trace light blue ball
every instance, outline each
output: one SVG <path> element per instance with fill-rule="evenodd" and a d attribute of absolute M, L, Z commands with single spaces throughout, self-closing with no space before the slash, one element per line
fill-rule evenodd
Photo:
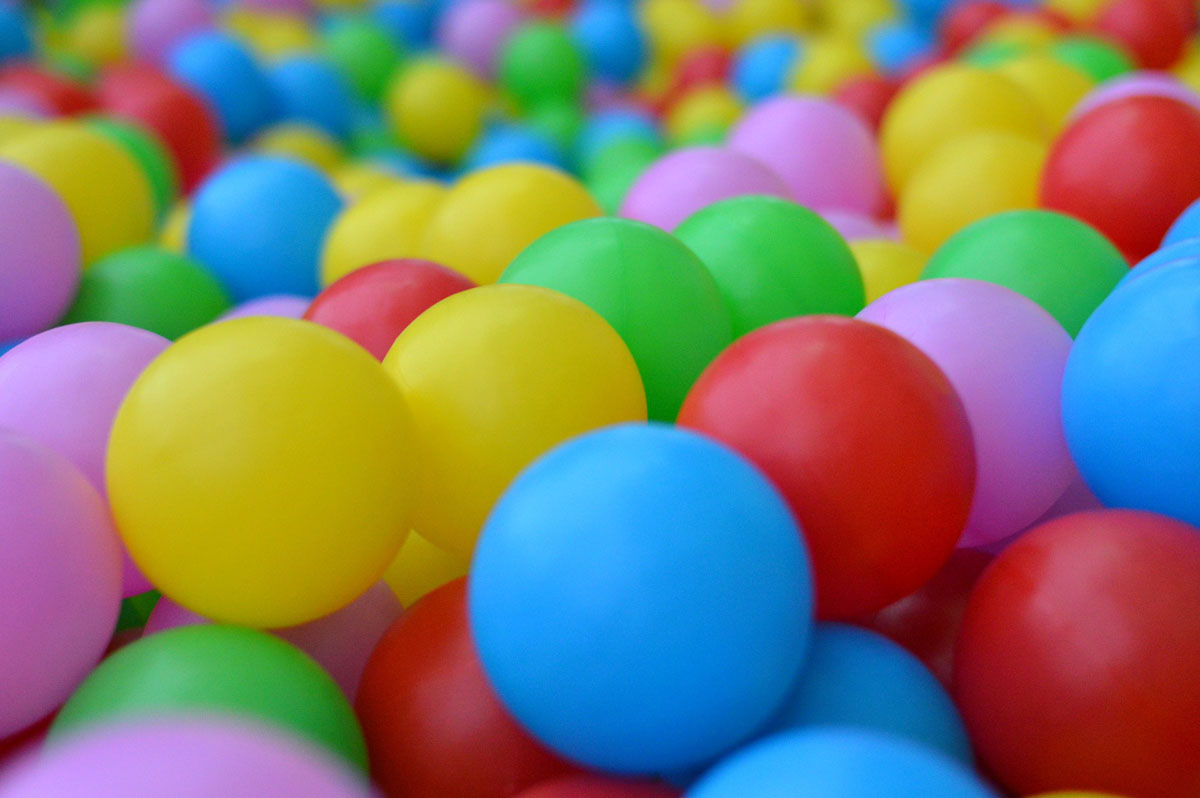
<path fill-rule="evenodd" d="M 419 50 L 428 46 L 431 39 L 437 10 L 434 3 L 423 0 L 387 0 L 376 4 L 372 10 L 375 21 L 388 32 L 398 45 L 410 50 Z"/>
<path fill-rule="evenodd" d="M 1170 245 L 1166 245 L 1152 253 L 1128 271 L 1122 278 L 1116 287 L 1119 288 L 1159 267 L 1175 262 L 1200 260 L 1200 238 L 1189 238 Z"/>
<path fill-rule="evenodd" d="M 738 94 L 746 101 L 752 103 L 762 100 L 784 91 L 788 76 L 800 57 L 801 49 L 799 40 L 793 37 L 779 36 L 766 36 L 754 40 L 742 48 L 734 59 L 731 72 L 731 80 Z"/>
<path fill-rule="evenodd" d="M 18 4 L 0 3 L 0 61 L 29 56 L 34 52 L 34 42 L 29 19 L 27 15 Z"/>
<path fill-rule="evenodd" d="M 873 61 L 884 74 L 897 74 L 908 68 L 932 51 L 935 44 L 934 36 L 928 30 L 908 22 L 893 22 L 881 25 L 872 30 L 867 37 L 868 50 Z"/>
<path fill-rule="evenodd" d="M 540 163 L 563 169 L 567 167 L 560 148 L 550 137 L 535 129 L 523 125 L 509 124 L 495 126 L 480 137 L 467 156 L 464 165 L 464 170 L 469 171 L 505 163 L 517 162 Z"/>
<path fill-rule="evenodd" d="M 235 143 L 243 141 L 279 117 L 278 99 L 266 74 L 247 48 L 231 36 L 217 32 L 202 32 L 189 37 L 174 48 L 168 57 L 168 70 L 175 77 L 201 95 L 215 112 L 226 138 Z"/>
<path fill-rule="evenodd" d="M 637 77 L 645 64 L 647 49 L 645 37 L 638 23 L 635 10 L 629 5 L 619 0 L 588 0 L 578 9 L 570 26 L 572 37 L 580 48 L 593 75 L 610 82 L 623 85 Z"/>
<path fill-rule="evenodd" d="M 1106 506 L 1150 510 L 1200 526 L 1200 270 L 1192 260 L 1157 267 L 1113 292 L 1084 324 L 1071 351 L 1064 375 L 1062 405 L 1064 430 L 1071 455 L 1089 487 Z"/>
<path fill-rule="evenodd" d="M 354 116 L 353 92 L 340 72 L 328 62 L 309 56 L 292 56 L 276 64 L 271 70 L 269 76 L 279 100 L 283 118 L 308 123 L 321 129 L 339 140 L 345 140 L 350 134 Z"/>
<path fill-rule="evenodd" d="M 483 666 L 506 707 L 542 742 L 578 763 L 617 773 L 640 774 L 683 771 L 708 761 L 752 735 L 770 719 L 788 693 L 806 654 L 813 607 L 812 577 L 807 553 L 786 503 L 762 473 L 732 450 L 697 434 L 667 425 L 627 425 L 605 428 L 560 445 L 520 473 L 492 511 L 476 549 L 470 578 L 469 607 L 472 629 Z"/>
<path fill-rule="evenodd" d="M 596 114 L 586 120 L 580 132 L 576 145 L 576 158 L 581 165 L 590 163 L 606 146 L 620 139 L 636 137 L 657 144 L 662 143 L 662 136 L 658 126 L 652 117 L 646 113 L 630 109 L 615 109 Z"/>
<path fill-rule="evenodd" d="M 289 159 L 271 156 L 247 156 L 228 164 L 206 180 L 195 194 L 187 238 L 189 253 L 204 263 L 221 282 L 236 303 L 274 294 L 315 295 L 318 291 L 318 263 L 325 232 L 341 209 L 341 201 L 326 177 L 311 166 Z"/>
<path fill-rule="evenodd" d="M 766 739 L 728 757 L 686 792 L 687 798 L 999 798 L 962 763 L 909 741 L 883 734 L 849 729 L 826 727 L 784 733 Z"/>
<path fill-rule="evenodd" d="M 791 696 L 771 728 L 778 731 L 815 726 L 840 726 L 892 734 L 932 748 L 970 765 L 973 753 L 962 719 L 947 692 L 927 668 L 911 653 L 882 635 L 857 627 L 836 623 L 819 623 L 815 628 L 808 660 Z"/>
<path fill-rule="evenodd" d="M 1191 239 L 1200 238 L 1200 200 L 1196 200 L 1183 211 L 1170 227 L 1162 242 L 1163 248 Z"/>

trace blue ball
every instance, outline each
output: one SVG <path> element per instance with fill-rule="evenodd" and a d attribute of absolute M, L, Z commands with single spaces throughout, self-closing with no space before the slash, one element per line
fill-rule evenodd
<path fill-rule="evenodd" d="M 927 30 L 908 22 L 894 22 L 881 25 L 870 32 L 867 38 L 868 49 L 872 59 L 884 74 L 895 74 L 901 72 L 929 53 L 935 45 L 934 36 Z"/>
<path fill-rule="evenodd" d="M 945 689 L 918 659 L 893 641 L 872 631 L 838 623 L 819 623 L 815 628 L 808 660 L 791 697 L 786 701 L 772 728 L 780 731 L 813 726 L 841 726 L 891 734 L 930 747 L 969 765 L 973 762 L 970 743 L 962 719 Z"/>
<path fill-rule="evenodd" d="M 527 162 L 545 164 L 566 170 L 565 160 L 557 143 L 537 129 L 515 124 L 494 126 L 481 137 L 466 157 L 464 169 L 468 171 L 510 162 Z"/>
<path fill-rule="evenodd" d="M 906 13 L 909 18 L 919 25 L 931 27 L 936 23 L 945 11 L 955 4 L 959 0 L 901 0 L 898 4 Z"/>
<path fill-rule="evenodd" d="M 1122 278 L 1116 287 L 1119 288 L 1161 266 L 1182 261 L 1191 261 L 1200 259 L 1200 238 L 1189 238 L 1161 248 L 1148 256 L 1128 271 Z"/>
<path fill-rule="evenodd" d="M 201 95 L 214 110 L 226 138 L 235 143 L 243 141 L 279 117 L 278 99 L 266 74 L 247 48 L 231 36 L 217 32 L 202 32 L 189 37 L 174 48 L 168 58 L 168 69 L 172 75 Z"/>
<path fill-rule="evenodd" d="M 746 101 L 751 103 L 759 101 L 784 91 L 788 76 L 800 57 L 801 51 L 799 40 L 793 37 L 779 36 L 765 36 L 750 42 L 739 51 L 732 65 L 731 78 L 735 90 Z"/>
<path fill-rule="evenodd" d="M 475 551 L 469 585 L 469 615 L 481 662 L 501 699 L 523 725 L 548 746 L 584 765 L 618 773 L 639 774 L 682 771 L 707 762 L 767 724 L 786 696 L 804 660 L 813 610 L 813 588 L 809 561 L 796 524 L 783 499 L 759 471 L 731 449 L 691 432 L 663 424 L 613 426 L 576 438 L 549 452 L 518 476 L 494 508 Z"/>
<path fill-rule="evenodd" d="M 589 162 L 608 145 L 619 139 L 634 137 L 643 138 L 655 144 L 662 142 L 662 136 L 658 126 L 652 117 L 646 113 L 627 109 L 616 109 L 599 113 L 586 120 L 579 134 L 576 144 L 576 159 L 581 165 Z"/>
<path fill-rule="evenodd" d="M 1200 311 L 1200 270 L 1192 260 L 1156 268 L 1113 292 L 1084 324 L 1071 351 L 1064 374 L 1062 404 L 1064 431 L 1073 458 L 1089 487 L 1105 505 L 1153 511 L 1200 526 Z"/>
<path fill-rule="evenodd" d="M 582 51 L 592 73 L 603 80 L 623 85 L 637 77 L 645 63 L 647 52 L 645 37 L 638 23 L 635 10 L 621 0 L 588 0 L 578 10 L 570 26 L 572 37 Z"/>
<path fill-rule="evenodd" d="M 374 19 L 400 46 L 412 50 L 419 50 L 424 48 L 430 43 L 437 9 L 433 3 L 420 0 L 386 0 L 376 4 L 372 11 Z"/>
<path fill-rule="evenodd" d="M 318 291 L 318 262 L 325 233 L 343 205 L 327 178 L 314 168 L 293 160 L 271 156 L 248 156 L 228 164 L 205 181 L 195 194 L 187 238 L 189 252 L 207 266 L 237 303 L 273 294 L 315 295 Z"/>
<path fill-rule="evenodd" d="M 786 733 L 767 738 L 728 757 L 689 790 L 687 798 L 999 798 L 962 763 L 906 740 L 882 734 L 849 729 L 821 728 Z"/>
<path fill-rule="evenodd" d="M 1200 200 L 1196 200 L 1183 211 L 1170 227 L 1162 242 L 1163 248 L 1191 239 L 1200 238 Z"/>
<path fill-rule="evenodd" d="M 345 140 L 350 134 L 354 116 L 353 92 L 340 72 L 328 62 L 309 56 L 293 56 L 280 62 L 271 69 L 269 76 L 278 98 L 283 118 L 310 123 L 340 140 Z"/>
<path fill-rule="evenodd" d="M 34 52 L 34 42 L 28 17 L 19 4 L 0 3 L 0 61 L 29 56 Z"/>

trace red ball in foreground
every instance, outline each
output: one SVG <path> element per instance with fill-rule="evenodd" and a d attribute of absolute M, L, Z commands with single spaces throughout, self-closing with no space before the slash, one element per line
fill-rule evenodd
<path fill-rule="evenodd" d="M 41 105 L 58 115 L 67 116 L 77 115 L 95 110 L 97 106 L 96 99 L 88 88 L 81 83 L 54 71 L 23 63 L 14 63 L 0 69 L 0 88 L 13 90 L 31 97 Z"/>
<path fill-rule="evenodd" d="M 725 442 L 757 464 L 782 492 L 797 517 L 814 561 L 818 616 L 823 619 L 845 619 L 878 610 L 928 582 L 950 556 L 963 529 L 973 495 L 976 466 L 971 433 L 962 404 L 944 374 L 925 354 L 893 332 L 866 322 L 834 316 L 811 316 L 778 322 L 748 334 L 726 349 L 699 378 L 681 409 L 678 422 Z"/>
<path fill-rule="evenodd" d="M 1195 13 L 1184 0 L 1113 0 L 1103 8 L 1094 25 L 1096 31 L 1118 42 L 1131 52 L 1140 66 L 1149 69 L 1165 69 L 1175 64 L 1182 57 L 1189 36 L 1195 23 Z"/>
<path fill-rule="evenodd" d="M 1099 229 L 1135 264 L 1157 249 L 1171 224 L 1200 193 L 1200 112 L 1186 104 L 1165 97 L 1141 96 L 1118 100 L 1099 106 L 1072 122 L 1052 147 L 1044 167 L 1040 191 L 1043 207 L 1075 216 Z"/>
<path fill-rule="evenodd" d="M 471 796 L 475 798 L 508 798 L 530 786 L 573 771 L 573 767 L 537 743 L 513 720 L 488 683 L 470 637 L 467 617 L 465 579 L 460 578 L 426 595 L 395 621 L 380 641 L 364 670 L 355 705 L 369 749 L 372 775 L 388 796 L 411 798 L 445 798 L 449 796 Z"/>
<path fill-rule="evenodd" d="M 398 335 L 418 316 L 434 304 L 455 293 L 475 287 L 475 283 L 459 273 L 435 263 L 417 259 L 396 259 L 377 263 L 354 270 L 328 286 L 313 300 L 303 318 L 339 332 L 355 341 L 377 358 L 382 361 Z"/>
<path fill-rule="evenodd" d="M 543 783 L 520 793 L 518 798 L 678 798 L 682 793 L 678 790 L 663 784 L 652 782 L 618 780 L 599 776 L 581 775 L 572 776 Z"/>
<path fill-rule="evenodd" d="M 970 595 L 959 639 L 954 676 L 956 698 L 981 757 L 1007 786 L 1023 795 L 1062 789 L 1086 789 L 1147 798 L 1194 798 L 1200 794 L 1200 644 L 1200 530 L 1169 518 L 1139 511 L 1103 510 L 1066 516 L 1031 530 L 996 557 Z"/>

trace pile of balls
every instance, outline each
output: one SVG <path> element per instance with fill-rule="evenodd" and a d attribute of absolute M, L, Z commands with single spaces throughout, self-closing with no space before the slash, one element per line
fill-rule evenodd
<path fill-rule="evenodd" d="M 1002 798 L 1200 798 L 1200 22 L 1191 0 L 0 0 L 0 798 Z"/>

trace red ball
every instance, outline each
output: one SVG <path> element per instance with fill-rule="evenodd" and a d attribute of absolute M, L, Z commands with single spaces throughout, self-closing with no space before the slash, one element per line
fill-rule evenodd
<path fill-rule="evenodd" d="M 426 595 L 399 617 L 382 637 L 365 668 L 355 704 L 368 746 L 373 778 L 389 797 L 400 798 L 446 798 L 451 795 L 477 798 L 509 798 L 525 788 L 572 771 L 573 767 L 537 743 L 513 720 L 488 683 L 470 637 L 467 616 L 465 579 L 460 578 Z"/>
<path fill-rule="evenodd" d="M 184 191 L 190 191 L 216 166 L 221 157 L 221 134 L 215 119 L 202 100 L 188 89 L 164 74 L 148 66 L 132 65 L 114 68 L 104 74 L 97 87 L 100 103 L 108 113 L 142 124 L 158 136 L 176 161 Z"/>
<path fill-rule="evenodd" d="M 16 63 L 0 68 L 0 88 L 12 90 L 30 97 L 55 114 L 65 116 L 77 115 L 97 110 L 97 101 L 92 92 L 81 83 L 59 73 L 29 64 Z"/>
<path fill-rule="evenodd" d="M 1008 14 L 1010 10 L 1006 4 L 997 0 L 971 0 L 954 4 L 944 13 L 939 22 L 939 33 L 944 47 L 951 53 L 955 53 L 972 43 L 990 24 Z"/>
<path fill-rule="evenodd" d="M 726 84 L 731 68 L 732 56 L 728 50 L 720 47 L 705 47 L 696 50 L 684 57 L 677 65 L 670 84 L 659 104 L 659 108 L 663 110 L 668 109 L 689 92 L 697 87 L 710 85 L 719 86 Z"/>
<path fill-rule="evenodd" d="M 619 780 L 600 776 L 580 775 L 545 782 L 520 793 L 519 798 L 677 798 L 682 795 L 681 791 L 656 782 Z"/>
<path fill-rule="evenodd" d="M 1114 39 L 1128 50 L 1142 67 L 1149 69 L 1165 69 L 1173 65 L 1181 58 L 1195 23 L 1195 10 L 1176 0 L 1113 0 L 1102 11 L 1094 24 L 1095 30 Z"/>
<path fill-rule="evenodd" d="M 944 374 L 917 348 L 889 330 L 861 321 L 833 316 L 811 316 L 778 322 L 748 334 L 726 349 L 701 376 L 681 407 L 679 422 L 727 443 L 757 464 L 779 486 L 799 521 L 814 561 L 818 617 L 825 619 L 850 618 L 879 609 L 912 592 L 930 579 L 950 556 L 963 529 L 973 494 L 976 468 L 971 433 L 962 404 Z"/>
<path fill-rule="evenodd" d="M 303 318 L 337 331 L 357 342 L 378 359 L 383 359 L 399 334 L 418 316 L 431 306 L 452 294 L 475 287 L 475 283 L 459 273 L 432 262 L 416 259 L 401 259 L 380 262 L 352 271 L 326 288 L 313 300 Z"/>
<path fill-rule="evenodd" d="M 999 555 L 985 572 L 969 598 L 958 645 L 954 676 L 956 697 L 979 753 L 1006 785 L 1023 795 L 1067 788 L 1095 790 L 1145 798 L 1194 798 L 1200 794 L 1200 609 L 1200 529 L 1144 511 L 1102 510 L 1064 517 L 1031 530 Z"/>
<path fill-rule="evenodd" d="M 1095 108 L 1073 122 L 1056 141 L 1045 163 L 1041 184 L 1041 203 L 1047 208 L 1061 211 L 1086 221 L 1108 236 L 1134 264 L 1158 248 L 1170 225 L 1200 193 L 1200 112 L 1184 103 L 1163 97 L 1141 96 L 1114 101 Z"/>
<path fill-rule="evenodd" d="M 883 116 L 898 90 L 898 83 L 881 76 L 861 76 L 852 78 L 841 85 L 833 95 L 833 100 L 859 115 L 874 130 L 878 130 Z"/>

